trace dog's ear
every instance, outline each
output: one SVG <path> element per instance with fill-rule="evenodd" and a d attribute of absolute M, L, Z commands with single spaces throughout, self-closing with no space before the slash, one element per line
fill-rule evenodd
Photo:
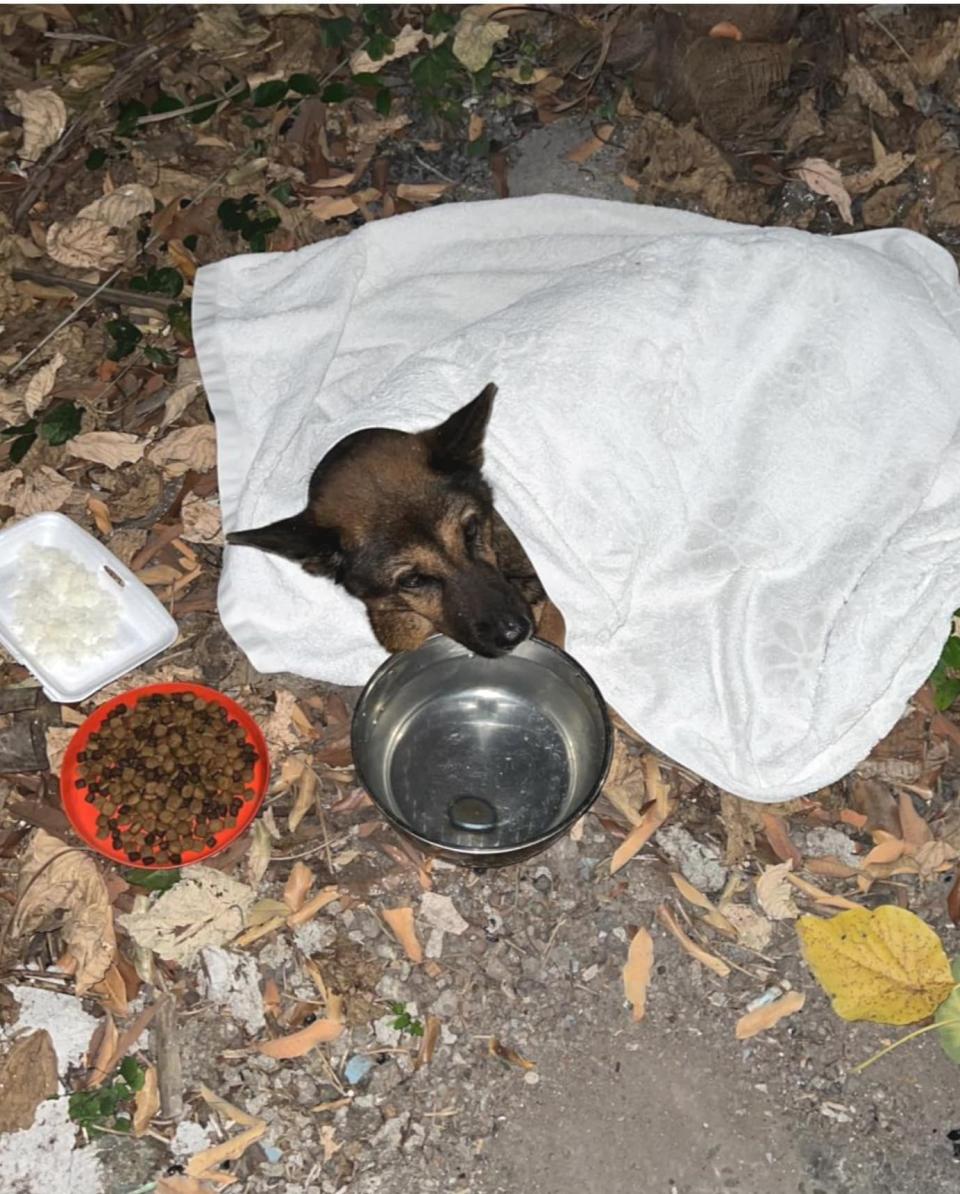
<path fill-rule="evenodd" d="M 337 579 L 344 560 L 344 555 L 339 535 L 335 530 L 317 526 L 311 519 L 307 510 L 263 527 L 227 534 L 227 543 L 252 547 L 299 563 L 307 573 Z"/>
<path fill-rule="evenodd" d="M 428 447 L 430 466 L 439 472 L 450 473 L 480 470 L 483 460 L 483 439 L 492 409 L 493 399 L 497 392 L 497 386 L 490 382 L 475 399 L 457 411 L 441 424 L 423 434 Z"/>

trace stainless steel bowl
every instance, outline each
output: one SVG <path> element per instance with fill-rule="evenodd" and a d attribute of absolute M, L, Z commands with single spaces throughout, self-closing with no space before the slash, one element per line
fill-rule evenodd
<path fill-rule="evenodd" d="M 360 780 L 392 826 L 432 853 L 473 867 L 514 863 L 544 848 L 584 813 L 598 796 L 609 765 L 613 737 L 604 701 L 592 679 L 568 654 L 538 639 L 529 640 L 498 660 L 475 656 L 453 641 L 437 635 L 415 651 L 394 655 L 372 676 L 357 704 L 352 727 L 353 756 Z"/>

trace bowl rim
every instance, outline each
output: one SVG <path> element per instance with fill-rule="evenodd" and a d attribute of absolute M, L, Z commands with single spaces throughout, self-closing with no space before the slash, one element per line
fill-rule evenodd
<path fill-rule="evenodd" d="M 271 764 L 266 741 L 260 726 L 249 712 L 229 695 L 208 686 L 188 681 L 171 681 L 144 685 L 121 692 L 98 705 L 76 729 L 65 751 L 60 770 L 59 793 L 61 806 L 75 834 L 91 849 L 118 866 L 131 869 L 157 871 L 184 869 L 208 861 L 231 845 L 250 829 L 259 814 L 269 787 Z M 252 784 L 253 794 L 247 806 L 252 806 L 246 824 L 219 831 L 217 845 L 208 848 L 186 862 L 145 864 L 130 860 L 95 837 L 77 816 L 68 795 L 75 796 L 77 755 L 110 711 L 120 704 L 131 701 L 135 704 L 152 695 L 170 695 L 179 693 L 190 693 L 225 707 L 245 730 L 247 741 L 252 743 L 260 755 Z"/>
<path fill-rule="evenodd" d="M 517 852 L 527 853 L 547 845 L 564 833 L 591 808 L 601 793 L 608 774 L 613 755 L 614 731 L 607 704 L 597 684 L 584 666 L 564 649 L 536 636 L 524 641 L 533 642 L 558 656 L 584 679 L 600 713 L 604 736 L 604 749 L 597 776 L 589 791 L 562 820 L 537 837 L 507 845 L 467 849 L 430 839 L 387 809 L 368 781 L 361 764 L 357 747 L 358 725 L 362 711 L 371 691 L 380 678 L 402 659 L 423 649 L 433 642 L 441 639 L 454 643 L 470 654 L 466 647 L 441 634 L 432 634 L 414 650 L 394 653 L 381 663 L 364 686 L 356 703 L 351 721 L 351 748 L 357 778 L 381 815 L 398 831 L 415 841 L 429 851 L 444 851 L 464 857 L 506 858 Z"/>

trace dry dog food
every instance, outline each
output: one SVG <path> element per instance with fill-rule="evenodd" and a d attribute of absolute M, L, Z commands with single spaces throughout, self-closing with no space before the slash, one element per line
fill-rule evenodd
<path fill-rule="evenodd" d="M 184 854 L 214 847 L 218 832 L 235 826 L 244 802 L 254 795 L 249 786 L 258 757 L 255 748 L 246 742 L 244 731 L 222 706 L 189 693 L 147 696 L 130 708 L 121 703 L 112 710 L 78 755 L 76 786 L 85 792 L 84 799 L 97 808 L 96 837 L 107 839 L 132 862 L 144 864 L 179 864 Z"/>

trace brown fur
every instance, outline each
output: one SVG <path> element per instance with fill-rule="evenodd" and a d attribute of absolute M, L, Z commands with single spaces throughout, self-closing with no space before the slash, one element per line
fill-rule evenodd
<path fill-rule="evenodd" d="M 561 646 L 564 635 L 563 619 L 548 599 L 521 545 L 494 509 L 490 489 L 482 475 L 482 442 L 495 391 L 493 385 L 439 426 L 414 435 L 382 428 L 360 432 L 336 445 L 320 463 L 312 476 L 306 508 L 298 515 L 257 529 L 228 535 L 230 543 L 252 546 L 295 560 L 309 573 L 329 577 L 365 603 L 374 634 L 389 652 L 414 649 L 433 633 L 444 633 L 483 655 L 503 654 L 533 630 Z"/>

